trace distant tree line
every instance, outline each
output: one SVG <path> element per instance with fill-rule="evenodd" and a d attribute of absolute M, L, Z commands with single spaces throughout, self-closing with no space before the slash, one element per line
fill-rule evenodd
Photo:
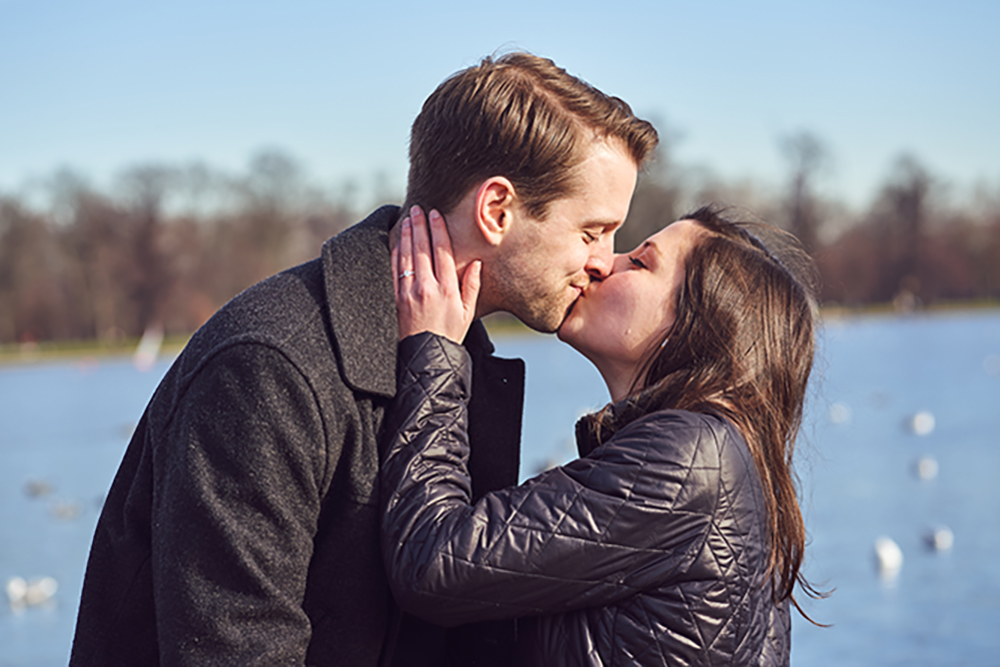
<path fill-rule="evenodd" d="M 281 153 L 270 151 L 255 156 L 244 174 L 232 176 L 198 165 L 182 168 L 149 165 L 130 168 L 121 175 L 113 193 L 98 192 L 73 173 L 60 172 L 48 184 L 48 204 L 42 211 L 12 196 L 0 196 L 0 343 L 95 339 L 111 344 L 141 335 L 148 327 L 160 327 L 169 334 L 190 333 L 240 290 L 273 273 L 316 256 L 323 241 L 351 224 L 355 217 L 346 194 L 334 195 L 310 187 L 297 163 Z"/>
<path fill-rule="evenodd" d="M 953 301 L 1000 301 L 1000 188 L 991 191 L 982 185 L 967 197 L 969 201 L 949 202 L 947 185 L 912 155 L 902 155 L 895 162 L 871 204 L 860 212 L 822 195 L 818 178 L 830 159 L 827 149 L 814 135 L 804 132 L 784 138 L 779 145 L 788 162 L 788 179 L 783 188 L 769 193 L 752 184 L 722 183 L 710 176 L 673 164 L 665 152 L 649 171 L 641 175 L 628 220 L 615 239 L 619 250 L 630 249 L 653 231 L 700 205 L 715 202 L 747 208 L 755 218 L 794 233 L 818 263 L 822 280 L 822 303 L 853 308 L 884 303 L 904 311 L 932 304 Z"/>
<path fill-rule="evenodd" d="M 256 154 L 243 174 L 227 174 L 199 164 L 183 167 L 144 164 L 124 171 L 111 192 L 100 191 L 72 172 L 58 172 L 48 182 L 43 199 L 0 193 L 0 343 L 95 339 L 112 344 L 139 336 L 149 327 L 160 327 L 169 334 L 189 334 L 238 291 L 267 276 L 316 256 L 322 243 L 368 212 L 355 204 L 351 188 L 329 191 L 314 187 L 295 160 L 275 150 Z M 713 176 L 673 163 L 668 144 L 651 168 L 641 174 L 628 221 L 616 237 L 619 249 L 630 249 L 649 234 L 697 205 L 714 201 L 741 205 L 765 220 L 795 233 L 815 257 L 822 271 L 824 303 L 851 306 L 891 302 L 904 309 L 949 300 L 1000 300 L 1000 195 L 983 191 L 960 205 L 947 205 L 944 185 L 913 157 L 901 157 L 868 209 L 857 213 L 821 195 L 818 176 L 829 157 L 817 138 L 805 132 L 785 139 L 780 146 L 788 160 L 788 180 L 783 190 L 763 192 L 759 186 L 719 182 Z"/>

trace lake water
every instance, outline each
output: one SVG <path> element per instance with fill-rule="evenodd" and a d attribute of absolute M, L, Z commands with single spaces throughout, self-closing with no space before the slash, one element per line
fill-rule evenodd
<path fill-rule="evenodd" d="M 833 627 L 820 629 L 797 617 L 793 627 L 793 664 L 799 666 L 856 665 L 1000 665 L 1000 322 L 1000 313 L 982 313 L 830 321 L 824 328 L 817 378 L 798 452 L 803 506 L 810 535 L 806 573 L 814 583 L 836 590 L 829 599 L 804 605 L 814 618 Z M 170 360 L 142 374 L 127 360 L 83 360 L 75 363 L 0 367 L 0 586 L 13 577 L 54 577 L 60 588 L 47 604 L 13 610 L 0 590 L 0 667 L 51 667 L 67 662 L 87 553 L 101 503 L 123 453 L 129 435 Z M 522 460 L 524 475 L 573 457 L 572 428 L 577 416 L 606 402 L 600 377 L 582 358 L 549 336 L 498 338 L 500 354 L 525 358 L 529 368 Z M 881 535 L 893 539 L 903 554 L 903 564 L 895 578 L 878 574 L 873 545 Z M 947 526 L 955 540 L 951 549 L 939 552 L 925 546 L 926 533 Z M 922 457 L 926 474 L 937 464 L 937 475 L 924 480 L 915 472 Z M 917 420 L 918 436 L 910 418 L 921 411 L 929 414 Z"/>

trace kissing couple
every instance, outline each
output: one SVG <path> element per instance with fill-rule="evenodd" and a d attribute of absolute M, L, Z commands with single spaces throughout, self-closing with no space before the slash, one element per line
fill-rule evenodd
<path fill-rule="evenodd" d="M 731 665 L 788 665 L 793 588 L 816 594 L 800 573 L 805 541 L 791 463 L 815 348 L 814 267 L 792 238 L 764 225 L 737 220 L 718 207 L 704 207 L 663 228 L 627 254 L 613 253 L 613 235 L 626 219 L 638 172 L 656 148 L 657 132 L 623 103 L 537 56 L 514 52 L 464 69 L 444 81 L 426 101 L 412 128 L 406 206 L 385 206 L 325 243 L 319 258 L 262 281 L 234 298 L 197 331 L 156 390 L 125 453 L 97 525 L 83 588 L 71 665 Z M 580 458 L 518 484 L 524 363 L 496 357 L 480 317 L 507 311 L 537 331 L 552 332 L 595 364 L 609 390 L 609 404 L 575 425 Z"/>

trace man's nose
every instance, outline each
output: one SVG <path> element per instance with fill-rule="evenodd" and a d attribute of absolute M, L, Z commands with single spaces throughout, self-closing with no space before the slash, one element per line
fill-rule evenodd
<path fill-rule="evenodd" d="M 614 261 L 613 244 L 614 235 L 609 233 L 601 236 L 601 238 L 592 245 L 592 251 L 589 256 L 585 269 L 590 276 L 595 279 L 602 280 L 612 273 Z"/>

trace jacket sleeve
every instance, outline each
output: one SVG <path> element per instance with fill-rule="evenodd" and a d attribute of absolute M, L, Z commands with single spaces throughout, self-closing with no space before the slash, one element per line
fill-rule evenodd
<path fill-rule="evenodd" d="M 398 391 L 391 413 L 387 417 L 387 444 L 381 472 L 383 512 L 382 537 L 384 559 L 393 593 L 403 609 L 441 625 L 551 613 L 611 604 L 682 575 L 704 542 L 716 501 L 711 478 L 690 486 L 684 483 L 692 475 L 712 478 L 713 472 L 694 471 L 682 461 L 649 461 L 650 452 L 671 451 L 669 440 L 651 448 L 652 441 L 692 436 L 690 428 L 645 420 L 624 428 L 608 443 L 586 457 L 547 472 L 518 486 L 487 494 L 478 503 L 470 504 L 470 482 L 466 467 L 468 449 L 466 408 L 472 371 L 464 348 L 429 332 L 405 339 L 400 345 Z"/>
<path fill-rule="evenodd" d="M 302 605 L 320 505 L 321 482 L 325 464 L 325 432 L 313 392 L 296 368 L 279 352 L 260 345 L 240 345 L 221 353 L 196 375 L 178 403 L 162 441 L 155 444 L 156 474 L 152 514 L 153 528 L 151 561 L 161 665 L 304 665 L 311 627 Z"/>

